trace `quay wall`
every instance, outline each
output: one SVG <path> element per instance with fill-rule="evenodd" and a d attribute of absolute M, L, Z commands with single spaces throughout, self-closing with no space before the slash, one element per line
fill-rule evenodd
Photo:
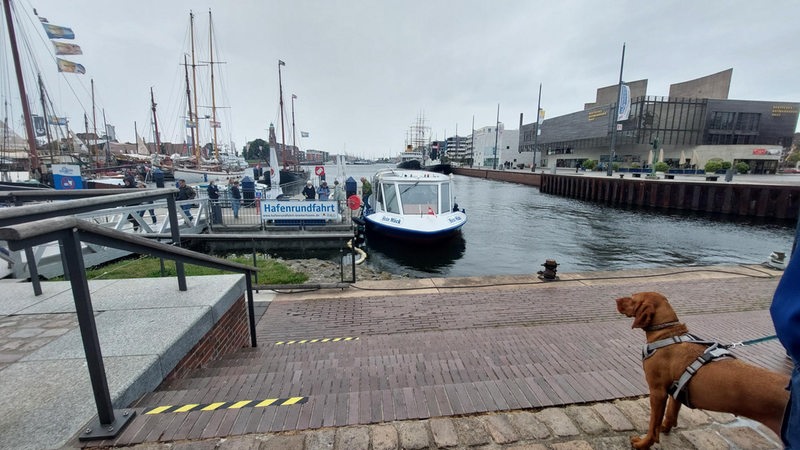
<path fill-rule="evenodd" d="M 501 171 L 482 169 L 454 168 L 452 172 L 462 175 L 535 186 L 543 193 L 620 207 L 639 208 L 669 209 L 783 220 L 797 220 L 800 209 L 800 186 L 775 184 L 732 183 L 698 180 L 629 178 L 597 176 L 553 174 Z"/>
<path fill-rule="evenodd" d="M 490 180 L 516 183 L 526 185 L 540 187 L 542 174 L 531 172 L 507 171 L 487 169 L 475 168 L 453 167 L 451 171 L 455 174 L 478 178 L 482 178 Z"/>

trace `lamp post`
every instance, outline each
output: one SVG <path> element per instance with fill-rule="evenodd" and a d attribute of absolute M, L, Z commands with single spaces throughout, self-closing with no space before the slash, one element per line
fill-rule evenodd
<path fill-rule="evenodd" d="M 607 168 L 607 176 L 612 176 L 613 173 L 612 164 L 615 158 L 615 150 L 617 126 L 619 111 L 621 106 L 620 101 L 621 91 L 622 91 L 624 59 L 625 51 L 625 42 L 623 46 L 619 80 L 617 98 L 617 110 L 612 118 L 612 122 L 613 124 L 611 132 L 610 159 Z"/>
<path fill-rule="evenodd" d="M 535 132 L 534 139 L 533 159 L 532 164 L 532 171 L 535 171 L 536 165 L 536 155 L 538 147 L 538 138 L 540 122 L 541 106 L 541 93 L 542 85 L 540 82 L 539 89 L 537 107 Z"/>

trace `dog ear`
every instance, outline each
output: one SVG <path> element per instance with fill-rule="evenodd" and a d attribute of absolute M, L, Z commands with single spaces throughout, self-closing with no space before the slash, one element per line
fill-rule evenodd
<path fill-rule="evenodd" d="M 654 317 L 655 313 L 655 308 L 653 304 L 645 298 L 639 304 L 634 311 L 635 319 L 632 325 L 632 328 L 642 328 L 646 327 L 650 325 Z"/>

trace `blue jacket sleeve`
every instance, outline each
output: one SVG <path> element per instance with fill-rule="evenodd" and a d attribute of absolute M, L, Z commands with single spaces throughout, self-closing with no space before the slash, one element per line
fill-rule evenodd
<path fill-rule="evenodd" d="M 800 251 L 796 251 L 783 274 L 774 295 L 770 311 L 778 338 L 794 361 L 800 361 Z"/>

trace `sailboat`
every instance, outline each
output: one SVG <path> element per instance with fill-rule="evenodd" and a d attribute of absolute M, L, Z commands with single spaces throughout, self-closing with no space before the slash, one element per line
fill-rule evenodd
<path fill-rule="evenodd" d="M 281 59 L 278 62 L 279 86 L 279 96 L 282 140 L 280 150 L 283 166 L 280 170 L 280 185 L 286 195 L 296 195 L 300 193 L 304 187 L 309 176 L 307 171 L 300 169 L 298 158 L 292 153 L 298 150 L 294 144 L 291 150 L 287 148 L 285 142 L 285 132 L 284 105 L 282 87 L 281 66 L 286 65 Z M 277 143 L 274 134 L 274 129 L 271 124 L 270 131 L 270 150 L 277 149 Z M 292 116 L 294 119 L 294 109 L 292 106 Z M 295 132 L 294 127 L 292 131 L 294 137 Z"/>
<path fill-rule="evenodd" d="M 220 125 L 216 116 L 216 105 L 214 95 L 214 73 L 213 46 L 211 11 L 209 11 L 209 41 L 211 84 L 212 114 L 209 118 L 214 137 L 212 146 L 214 154 L 213 159 L 206 159 L 201 156 L 198 144 L 199 138 L 197 104 L 197 96 L 196 83 L 194 87 L 194 111 L 192 111 L 191 91 L 188 81 L 188 63 L 185 64 L 186 71 L 187 97 L 189 112 L 187 124 L 192 131 L 192 141 L 191 146 L 194 156 L 194 160 L 190 162 L 175 155 L 171 158 L 173 163 L 173 172 L 175 179 L 184 179 L 188 183 L 205 182 L 230 178 L 240 178 L 247 176 L 254 178 L 254 171 L 244 159 L 228 151 L 220 152 L 216 139 L 218 129 Z M 194 51 L 194 15 L 190 11 L 190 25 L 191 35 L 193 80 L 196 65 Z"/>
<path fill-rule="evenodd" d="M 425 124 L 425 120 L 423 116 L 419 116 L 415 124 L 410 127 L 406 149 L 400 154 L 397 168 L 413 170 L 421 170 L 425 165 L 425 153 L 427 150 L 426 134 L 429 134 L 430 130 Z"/>

